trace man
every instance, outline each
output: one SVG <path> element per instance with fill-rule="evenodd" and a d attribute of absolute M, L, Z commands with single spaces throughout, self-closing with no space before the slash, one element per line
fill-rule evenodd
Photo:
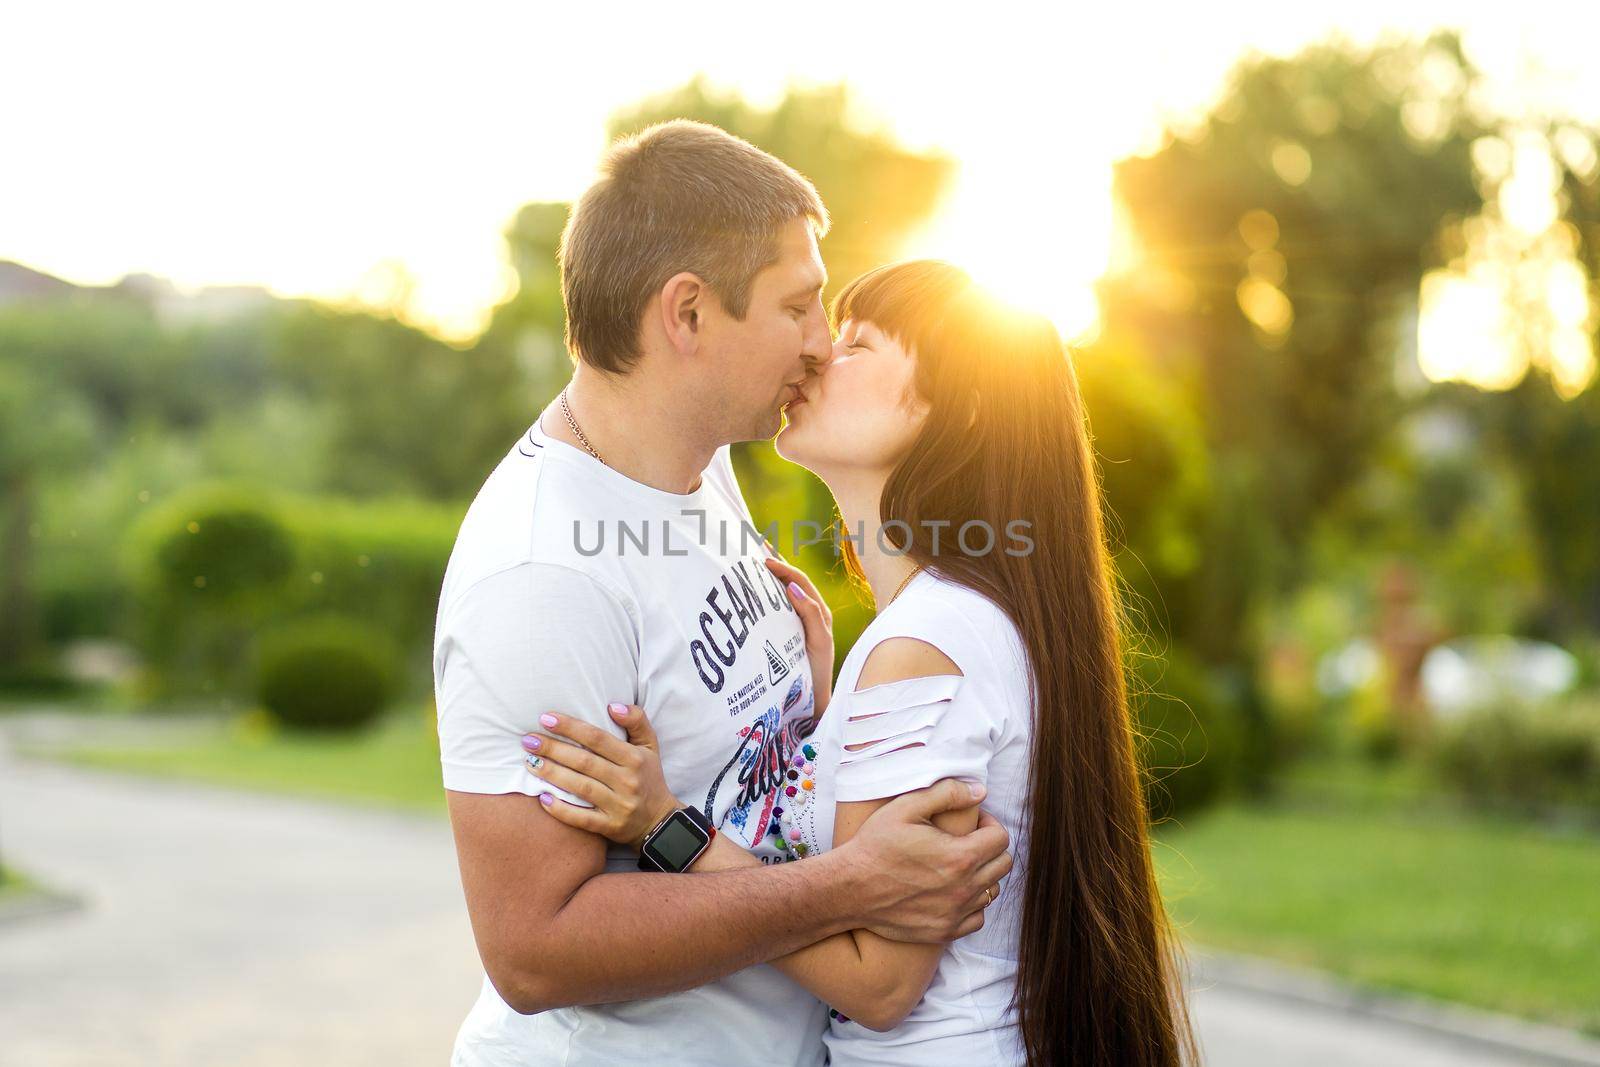
<path fill-rule="evenodd" d="M 826 278 L 816 243 L 828 215 L 811 184 L 778 160 L 711 126 L 673 121 L 615 145 L 574 210 L 562 242 L 562 283 L 575 376 L 485 482 L 464 521 L 444 580 L 435 639 L 435 674 L 443 771 L 468 907 L 487 978 L 454 1048 L 457 1067 L 521 1064 L 808 1065 L 823 1063 L 824 1005 L 764 962 L 846 929 L 867 928 L 903 941 L 946 941 L 981 927 L 983 891 L 1009 869 L 1005 833 L 990 820 L 960 839 L 937 831 L 930 816 L 982 798 L 964 783 L 950 780 L 886 806 L 847 845 L 798 864 L 775 828 L 791 756 L 813 717 L 812 671 L 795 608 L 741 528 L 751 520 L 729 463 L 729 442 L 772 437 L 799 385 L 831 357 L 831 337 L 820 297 Z M 527 773 L 520 741 L 554 711 L 624 734 L 606 710 L 612 703 L 649 708 L 672 791 L 695 799 L 710 823 L 771 865 L 729 873 L 642 873 L 632 852 L 560 823 L 541 808 L 540 794 L 585 802 Z"/>

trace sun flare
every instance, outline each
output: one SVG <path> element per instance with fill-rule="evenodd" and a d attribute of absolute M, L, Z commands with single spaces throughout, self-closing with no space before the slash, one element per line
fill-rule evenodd
<path fill-rule="evenodd" d="M 1080 174 L 1069 194 L 1063 191 L 1061 174 L 1052 174 L 1049 189 L 1044 181 L 1020 182 L 1013 172 L 996 172 L 968 163 L 943 209 L 906 247 L 907 258 L 942 258 L 965 270 L 1007 302 L 1048 315 L 1067 340 L 1079 339 L 1094 332 L 1099 318 L 1094 286 L 1107 267 L 1111 243 L 1112 219 L 1108 183 L 1097 169 Z"/>

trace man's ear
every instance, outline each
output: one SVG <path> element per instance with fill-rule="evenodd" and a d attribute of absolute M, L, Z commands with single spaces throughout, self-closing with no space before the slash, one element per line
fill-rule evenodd
<path fill-rule="evenodd" d="M 705 282 L 695 273 L 681 272 L 668 279 L 660 291 L 659 310 L 662 326 L 669 343 L 682 355 L 693 355 L 699 344 L 709 292 Z"/>

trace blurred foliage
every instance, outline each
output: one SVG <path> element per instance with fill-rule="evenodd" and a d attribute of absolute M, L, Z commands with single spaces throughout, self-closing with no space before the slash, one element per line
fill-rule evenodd
<path fill-rule="evenodd" d="M 285 726 L 300 730 L 351 730 L 368 724 L 378 717 L 398 690 L 398 660 L 383 631 L 349 617 L 324 616 L 295 622 L 261 635 L 257 648 L 257 696 L 261 705 Z"/>
<path fill-rule="evenodd" d="M 1145 782 L 1146 804 L 1154 822 L 1191 813 L 1231 792 L 1245 774 L 1244 727 L 1237 710 L 1205 666 L 1178 649 L 1163 656 L 1139 656 L 1134 662 L 1131 700 Z"/>
<path fill-rule="evenodd" d="M 1207 114 L 1174 125 L 1156 151 L 1118 163 L 1114 185 L 1131 256 L 1101 283 L 1102 329 L 1073 355 L 1090 417 L 1127 619 L 1155 810 L 1180 812 L 1259 781 L 1274 762 L 1319 743 L 1332 710 L 1316 688 L 1316 663 L 1375 626 L 1379 575 L 1398 560 L 1418 577 L 1421 609 L 1439 633 L 1508 632 L 1544 637 L 1585 653 L 1591 685 L 1600 666 L 1600 385 L 1562 391 L 1541 368 L 1504 393 L 1422 380 L 1414 352 L 1420 280 L 1428 270 L 1459 267 L 1475 234 L 1494 221 L 1504 174 L 1484 162 L 1533 129 L 1558 158 L 1560 241 L 1593 278 L 1600 275 L 1600 168 L 1584 164 L 1597 133 L 1568 121 L 1496 116 L 1453 34 L 1418 41 L 1317 45 L 1293 57 L 1246 56 Z M 146 662 L 151 695 L 250 693 L 249 650 L 261 634 L 329 613 L 366 620 L 404 657 L 403 687 L 422 691 L 438 584 L 461 513 L 487 472 L 568 377 L 556 256 L 567 204 L 528 203 L 510 220 L 504 239 L 518 285 L 474 344 L 460 350 L 384 315 L 281 300 L 234 318 L 174 317 L 126 293 L 0 307 L 0 675 L 40 674 L 68 641 L 111 634 L 131 638 Z M 832 292 L 858 273 L 893 259 L 935 211 L 954 171 L 951 159 L 906 149 L 862 116 L 845 87 L 797 88 L 762 108 L 696 80 L 614 115 L 611 137 L 675 116 L 711 121 L 778 155 L 816 183 L 834 219 L 823 245 Z M 835 517 L 823 485 L 758 441 L 734 448 L 735 467 L 758 526 L 779 522 L 786 552 L 813 574 L 833 609 L 841 658 L 873 614 L 827 541 L 793 551 L 790 522 Z M 1380 748 L 1388 716 L 1382 684 L 1354 699 Z M 1546 337 L 1532 316 L 1523 339 L 1536 369 Z"/>
<path fill-rule="evenodd" d="M 427 650 L 443 574 L 462 509 L 402 499 L 364 501 L 295 497 L 225 484 L 187 489 L 145 514 L 130 532 L 124 555 L 133 590 L 132 632 L 147 660 L 147 692 L 153 695 L 192 692 L 244 692 L 247 688 L 248 650 L 258 631 L 293 619 L 329 613 L 365 618 L 406 655 L 404 681 L 419 689 L 432 677 Z"/>
<path fill-rule="evenodd" d="M 1348 739 L 1361 755 L 1377 763 L 1389 762 L 1401 755 L 1406 742 L 1399 719 L 1391 702 L 1393 682 L 1392 672 L 1384 665 L 1373 676 L 1352 693 L 1349 702 Z"/>
<path fill-rule="evenodd" d="M 1111 542 L 1123 584 L 1130 625 L 1140 633 L 1160 623 L 1165 591 L 1187 580 L 1201 563 L 1199 530 L 1210 504 L 1210 459 L 1198 415 L 1188 397 L 1170 381 L 1162 378 L 1135 352 L 1107 344 L 1073 355 L 1098 460 Z"/>
<path fill-rule="evenodd" d="M 321 488 L 355 495 L 414 493 L 438 500 L 458 499 L 472 492 L 527 425 L 534 401 L 514 364 L 501 349 L 480 344 L 464 353 L 392 319 L 307 305 L 274 321 L 273 356 L 282 382 L 322 413 L 327 435 L 322 443 L 331 461 Z"/>
<path fill-rule="evenodd" d="M 1251 612 L 1263 595 L 1292 582 L 1299 570 L 1300 540 L 1320 508 L 1361 474 L 1396 420 L 1393 323 L 1413 311 L 1422 273 L 1438 258 L 1433 245 L 1441 224 L 1479 208 L 1469 148 L 1481 131 L 1464 102 L 1476 75 L 1451 36 L 1420 43 L 1385 45 L 1366 53 L 1340 45 L 1317 46 L 1291 59 L 1256 57 L 1238 65 L 1221 100 L 1197 128 L 1174 134 L 1158 152 L 1119 163 L 1114 184 L 1141 255 L 1136 267 L 1109 279 L 1101 291 L 1107 339 L 1141 349 L 1166 374 L 1190 390 L 1212 451 L 1214 512 L 1200 530 L 1202 567 L 1169 599 L 1176 634 L 1216 663 L 1249 657 Z M 1408 105 L 1425 98 L 1434 104 L 1425 137 L 1408 118 Z"/>
<path fill-rule="evenodd" d="M 500 370 L 485 372 L 472 358 L 393 320 L 281 301 L 254 314 L 220 321 L 168 322 L 131 298 L 81 294 L 72 300 L 0 308 L 0 546 L 5 563 L 0 594 L 0 663 L 15 665 L 73 638 L 120 633 L 130 604 L 117 561 L 125 530 L 164 499 L 198 483 L 232 481 L 254 487 L 357 497 L 382 495 L 465 501 L 527 422 L 525 394 Z"/>
<path fill-rule="evenodd" d="M 1532 372 L 1509 392 L 1492 398 L 1474 397 L 1497 452 L 1515 467 L 1545 587 L 1531 630 L 1538 636 L 1558 639 L 1580 628 L 1592 633 L 1600 630 L 1600 380 L 1571 400 L 1560 399 L 1547 373 Z"/>
<path fill-rule="evenodd" d="M 1589 699 L 1565 702 L 1553 707 L 1507 707 L 1469 715 L 1441 727 L 1431 753 L 1434 765 L 1448 786 L 1468 803 L 1525 815 L 1547 815 L 1578 811 L 1592 823 L 1600 822 L 1600 701 Z"/>
<path fill-rule="evenodd" d="M 1435 633 L 1514 632 L 1579 644 L 1598 628 L 1600 465 L 1591 458 L 1600 428 L 1600 384 L 1564 401 L 1540 367 L 1549 338 L 1537 315 L 1520 306 L 1524 350 L 1536 370 L 1506 394 L 1425 382 L 1415 365 L 1419 289 L 1425 271 L 1461 264 L 1470 235 L 1499 220 L 1495 199 L 1507 174 L 1484 165 L 1528 126 L 1528 116 L 1498 117 L 1484 103 L 1481 80 L 1451 33 L 1416 41 L 1391 41 L 1366 49 L 1335 41 L 1286 58 L 1251 56 L 1238 63 L 1215 107 L 1194 122 L 1175 124 L 1159 150 L 1118 163 L 1114 182 L 1131 251 L 1126 263 L 1101 283 L 1102 331 L 1078 361 L 1104 462 L 1107 499 L 1127 532 L 1120 568 L 1150 629 L 1226 672 L 1242 715 L 1247 749 L 1268 760 L 1319 742 L 1314 665 L 1377 623 L 1379 576 L 1399 561 L 1420 579 L 1419 615 Z M 1200 495 L 1174 511 L 1187 568 L 1170 566 L 1172 542 L 1118 477 L 1116 423 L 1128 417 L 1090 389 L 1097 364 L 1114 380 L 1129 363 L 1146 367 L 1190 406 L 1199 435 Z M 1562 236 L 1593 276 L 1600 236 L 1600 169 L 1591 166 L 1596 134 L 1561 120 L 1544 129 L 1562 181 L 1559 203 L 1576 236 Z M 1356 698 L 1348 721 L 1370 751 L 1393 752 L 1393 719 L 1382 680 Z M 1162 472 L 1160 461 L 1145 453 L 1128 466 Z M 1194 491 L 1168 470 L 1169 488 L 1182 499 Z"/>
<path fill-rule="evenodd" d="M 416 653 L 431 630 L 433 602 L 459 515 L 491 466 L 568 377 L 555 253 L 568 206 L 530 203 L 512 221 L 505 238 L 520 284 L 473 346 L 460 351 L 390 317 L 296 301 L 276 301 L 240 318 L 174 320 L 127 293 L 0 308 L 0 542 L 6 562 L 0 605 L 0 660 L 12 675 L 78 637 L 128 635 L 149 663 L 148 693 L 242 693 L 247 689 L 244 651 L 257 627 L 306 612 L 336 610 L 381 620 L 399 646 Z M 885 134 L 863 128 L 842 88 L 795 90 L 771 109 L 756 108 L 695 82 L 616 116 L 612 134 L 675 115 L 712 120 L 781 155 L 815 180 L 838 218 L 825 248 L 835 285 L 891 258 L 906 237 L 926 221 L 951 173 L 950 160 L 906 151 Z M 739 448 L 735 463 L 760 521 L 831 514 L 831 502 L 817 480 L 779 460 L 767 443 Z M 840 610 L 841 656 L 871 613 L 835 571 L 819 579 Z M 825 543 L 800 554 L 814 572 L 837 567 Z M 404 504 L 406 498 L 441 501 L 441 507 Z"/>
<path fill-rule="evenodd" d="M 1544 590 L 1534 522 L 1526 506 L 1520 464 L 1482 425 L 1475 403 L 1485 395 L 1467 386 L 1446 384 L 1412 407 L 1357 481 L 1319 516 L 1307 535 L 1303 558 L 1321 588 L 1337 587 L 1368 616 L 1377 611 L 1376 594 L 1382 570 L 1396 560 L 1405 561 L 1422 586 L 1418 601 L 1425 604 L 1439 635 L 1512 632 L 1522 629 L 1538 610 Z M 1333 646 L 1325 643 L 1317 651 L 1330 652 Z"/>

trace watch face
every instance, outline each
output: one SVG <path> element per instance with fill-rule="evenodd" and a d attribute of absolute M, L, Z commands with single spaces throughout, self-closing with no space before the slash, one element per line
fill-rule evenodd
<path fill-rule="evenodd" d="M 680 811 L 676 813 L 650 840 L 649 850 L 662 865 L 672 870 L 681 870 L 693 860 L 709 838 Z"/>

